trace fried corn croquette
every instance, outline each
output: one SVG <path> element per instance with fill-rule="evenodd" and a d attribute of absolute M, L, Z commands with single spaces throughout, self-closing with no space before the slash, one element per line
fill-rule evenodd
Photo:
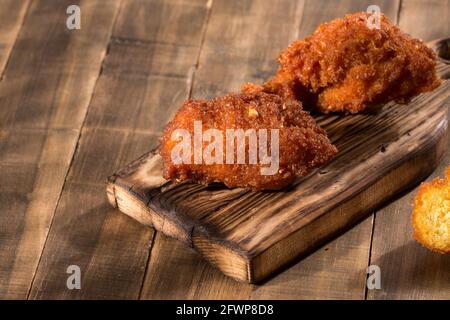
<path fill-rule="evenodd" d="M 281 54 L 278 60 L 280 67 L 275 77 L 259 88 L 263 91 L 278 94 L 286 98 L 307 99 L 322 113 L 336 112 L 358 113 L 370 105 L 382 104 L 393 100 L 399 103 L 406 103 L 414 96 L 434 89 L 441 83 L 435 72 L 435 53 L 422 42 L 404 33 L 381 14 L 380 29 L 367 27 L 368 13 L 357 13 L 347 15 L 342 19 L 337 19 L 319 26 L 315 32 L 304 40 L 295 41 Z M 246 84 L 243 90 L 256 89 Z"/>
<path fill-rule="evenodd" d="M 414 235 L 417 240 L 426 247 L 437 252 L 446 254 L 450 253 L 450 166 L 446 172 L 446 179 L 436 178 L 429 183 L 424 183 L 420 186 L 418 194 L 416 195 L 414 209 L 412 217 L 414 229 Z"/>
<path fill-rule="evenodd" d="M 286 100 L 295 100 L 300 101 L 304 104 L 308 106 L 313 106 L 317 104 L 317 96 L 311 92 L 306 89 L 300 82 L 295 80 L 291 74 L 279 71 L 274 77 L 262 85 L 258 85 L 253 83 L 246 83 L 241 86 L 241 92 L 246 93 L 264 92 L 266 93 L 275 94 L 281 97 Z"/>
<path fill-rule="evenodd" d="M 249 187 L 253 189 L 269 189 L 274 190 L 283 188 L 293 182 L 295 178 L 307 175 L 311 170 L 325 164 L 336 154 L 337 150 L 329 141 L 324 130 L 319 127 L 311 116 L 303 110 L 300 103 L 294 100 L 286 101 L 279 96 L 260 92 L 241 94 L 231 94 L 210 100 L 187 100 L 171 121 L 167 125 L 161 138 L 160 151 L 164 163 L 163 174 L 166 179 L 173 179 L 177 181 L 182 181 L 187 179 L 204 184 L 221 181 L 228 187 Z M 245 161 L 238 161 L 239 142 L 235 136 L 231 139 L 235 145 L 231 150 L 231 158 L 226 155 L 230 151 L 226 132 L 231 129 L 236 130 L 242 129 L 246 133 L 253 129 L 258 133 L 265 129 L 269 132 L 273 129 L 278 129 L 278 148 L 279 162 L 273 174 L 262 174 L 261 169 L 269 165 L 261 162 L 261 153 L 257 155 L 258 163 L 250 163 L 250 148 L 256 146 L 251 144 L 250 136 L 246 136 L 242 139 L 245 150 Z M 201 145 L 203 152 L 203 158 L 200 163 L 195 162 L 195 146 L 184 150 L 177 155 L 176 145 L 180 145 L 182 139 L 177 137 L 176 130 L 185 130 L 195 139 L 195 123 L 201 120 L 202 132 L 206 132 L 210 129 L 217 129 L 221 134 L 218 139 L 222 141 L 223 151 L 221 156 L 217 148 L 210 154 L 218 157 L 214 163 L 206 163 L 204 155 L 213 139 L 202 139 Z M 273 156 L 274 137 L 267 133 L 267 147 L 263 146 L 269 156 Z M 258 136 L 258 152 L 261 147 L 261 136 Z M 184 156 L 184 161 L 178 161 Z M 173 159 L 178 159 L 177 164 Z"/>

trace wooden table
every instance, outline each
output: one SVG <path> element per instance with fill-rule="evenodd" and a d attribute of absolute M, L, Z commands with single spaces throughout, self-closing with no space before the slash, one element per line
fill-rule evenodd
<path fill-rule="evenodd" d="M 110 206 L 105 198 L 105 180 L 108 175 L 155 146 L 163 126 L 187 97 L 209 97 L 238 89 L 241 83 L 251 81 L 262 82 L 276 70 L 275 59 L 278 53 L 292 41 L 310 34 L 320 23 L 350 12 L 363 11 L 371 4 L 379 5 L 382 11 L 404 30 L 427 41 L 450 35 L 450 1 L 440 0 L 346 0 L 342 1 L 320 0 L 95 0 L 73 1 L 49 0 L 0 0 L 0 250 L 0 299 L 93 299 L 97 298 L 160 299 L 450 299 L 450 257 L 432 253 L 412 240 L 410 218 L 413 190 L 372 215 L 354 228 L 280 274 L 260 285 L 247 285 L 226 277 L 206 263 L 191 249 L 135 222 Z M 68 30 L 66 9 L 72 3 L 81 7 L 81 30 Z M 381 272 L 381 290 L 368 290 L 366 286 L 368 265 L 379 265 Z M 78 265 L 81 271 L 81 289 L 69 290 L 66 285 L 69 265 Z M 450 160 L 450 151 L 433 175 L 441 175 Z"/>

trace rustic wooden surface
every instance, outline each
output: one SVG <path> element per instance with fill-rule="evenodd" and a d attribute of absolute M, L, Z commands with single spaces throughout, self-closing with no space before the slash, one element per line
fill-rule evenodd
<path fill-rule="evenodd" d="M 209 96 L 236 89 L 242 81 L 261 81 L 274 71 L 276 54 L 292 40 L 310 32 L 321 22 L 351 12 L 365 10 L 369 4 L 378 4 L 386 14 L 406 31 L 427 41 L 449 35 L 450 4 L 448 0 L 320 1 L 122 0 L 97 1 L 25 0 L 0 0 L 0 163 L 2 182 L 0 189 L 0 298 L 44 299 L 49 298 L 128 298 L 132 299 L 197 298 L 327 299 L 450 298 L 449 257 L 430 253 L 411 240 L 410 211 L 415 189 L 409 192 L 290 269 L 260 286 L 238 283 L 226 277 L 203 261 L 194 251 L 173 240 L 142 226 L 110 207 L 104 195 L 104 178 L 156 145 L 160 130 L 186 96 Z M 79 4 L 82 11 L 82 30 L 68 31 L 65 26 L 65 10 L 69 4 Z M 382 271 L 382 290 L 366 290 L 366 269 L 369 264 L 378 264 Z M 82 290 L 68 290 L 66 267 L 72 264 L 78 264 L 82 271 Z M 450 159 L 448 154 L 432 176 L 440 175 Z"/>
<path fill-rule="evenodd" d="M 109 177 L 106 192 L 111 205 L 143 224 L 178 240 L 195 249 L 208 261 L 228 276 L 243 282 L 258 283 L 310 253 L 325 242 L 343 233 L 374 210 L 383 206 L 402 192 L 416 185 L 436 169 L 448 147 L 450 132 L 449 127 L 450 81 L 444 80 L 441 86 L 432 92 L 419 96 L 406 105 L 388 104 L 376 113 L 360 114 L 356 116 L 334 115 L 313 115 L 339 150 L 338 155 L 327 165 L 294 183 L 284 192 L 253 191 L 243 188 L 228 189 L 222 186 L 203 186 L 192 182 L 176 183 L 162 178 L 162 158 L 156 151 L 148 152 Z M 439 62 L 437 69 L 440 76 L 450 73 L 450 65 Z"/>

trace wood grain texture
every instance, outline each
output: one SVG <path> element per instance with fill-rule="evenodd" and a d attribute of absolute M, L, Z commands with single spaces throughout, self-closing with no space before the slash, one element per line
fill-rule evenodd
<path fill-rule="evenodd" d="M 147 215 L 145 222 L 166 234 L 182 241 L 198 250 L 205 258 L 227 275 L 242 281 L 259 282 L 300 256 L 309 252 L 352 225 L 359 219 L 430 173 L 438 163 L 447 146 L 448 108 L 445 102 L 450 84 L 447 82 L 433 93 L 419 97 L 407 106 L 389 105 L 376 115 L 361 115 L 354 117 L 323 117 L 321 122 L 340 151 L 339 155 L 326 167 L 302 180 L 291 189 L 283 192 L 253 192 L 243 189 L 210 188 L 190 183 L 174 184 L 156 179 L 161 175 L 160 156 L 151 154 L 111 178 L 108 190 L 111 203 L 142 222 L 141 217 Z"/>
<path fill-rule="evenodd" d="M 141 0 L 123 1 L 118 17 L 119 1 L 0 0 L 0 170 L 1 174 L 0 201 L 0 298 L 26 298 L 45 242 L 46 248 L 29 298 L 125 298 L 166 299 L 174 298 L 241 299 L 364 298 L 366 265 L 379 264 L 382 271 L 382 290 L 366 292 L 369 299 L 449 298 L 448 259 L 427 251 L 411 240 L 410 211 L 414 190 L 377 213 L 372 255 L 369 261 L 373 217 L 369 217 L 352 229 L 260 286 L 234 281 L 203 260 L 196 251 L 179 241 L 139 225 L 106 204 L 103 181 L 105 177 L 144 152 L 155 147 L 164 124 L 187 96 L 209 97 L 239 88 L 241 82 L 251 81 L 262 82 L 275 71 L 277 53 L 291 41 L 312 32 L 319 23 L 350 12 L 365 10 L 368 4 L 378 4 L 393 21 L 399 15 L 401 27 L 415 36 L 428 40 L 449 35 L 449 0 L 344 1 L 316 0 L 295 1 Z M 82 31 L 68 31 L 65 27 L 65 8 L 70 4 L 80 4 L 82 11 Z M 69 291 L 65 286 L 69 264 L 79 264 L 82 269 L 82 291 Z M 432 177 L 441 175 L 449 160 L 448 153 Z M 144 224 L 153 224 L 147 211 L 140 211 Z M 146 208 L 137 202 L 138 208 L 129 208 L 129 213 Z M 376 184 L 374 194 L 379 189 L 383 192 L 385 186 Z M 398 179 L 411 174 L 408 168 Z M 441 68 L 441 72 L 450 75 L 449 68 Z M 167 231 L 171 224 L 163 224 Z"/>
<path fill-rule="evenodd" d="M 30 294 L 30 299 L 134 299 L 138 296 L 153 235 L 153 230 L 141 228 L 137 223 L 130 223 L 129 219 L 122 217 L 105 203 L 104 198 L 97 195 L 105 187 L 100 178 L 114 167 L 127 161 L 130 156 L 138 154 L 144 150 L 148 143 L 156 142 L 156 138 L 149 134 L 116 132 L 96 128 L 83 131 L 78 149 L 61 197 L 35 279 Z M 82 273 L 82 290 L 69 290 L 66 286 L 67 275 L 66 270 L 69 265 L 78 265 Z M 92 106 L 97 106 L 95 97 Z"/>
<path fill-rule="evenodd" d="M 301 261 L 267 282 L 262 286 L 258 286 L 251 298 L 265 299 L 364 299 L 364 293 L 367 263 L 369 256 L 373 217 L 370 216 L 350 230 L 324 246 Z M 382 11 L 395 23 L 400 1 L 337 1 L 333 3 L 326 0 L 320 1 L 306 1 L 300 27 L 298 31 L 298 38 L 304 38 L 315 30 L 318 24 L 343 16 L 347 13 L 366 10 L 369 5 L 374 4 L 379 5 Z"/>
<path fill-rule="evenodd" d="M 197 61 L 201 40 L 202 24 L 193 23 L 186 26 L 186 20 L 205 21 L 208 10 L 206 1 L 135 1 L 123 1 L 112 35 L 108 53 L 104 61 L 101 75 L 98 80 L 86 120 L 55 216 L 30 295 L 31 299 L 65 298 L 100 299 L 135 299 L 139 296 L 155 231 L 131 222 L 128 218 L 109 207 L 103 193 L 97 192 L 104 189 L 104 178 L 146 150 L 157 145 L 158 137 L 152 130 L 160 130 L 169 116 L 171 108 L 186 98 L 189 91 L 187 84 L 190 80 L 190 70 Z M 65 284 L 67 279 L 66 268 L 72 264 L 80 265 L 82 275 L 82 290 L 68 290 Z M 177 39 L 185 41 L 182 46 L 177 46 Z M 178 33 L 179 38 L 168 39 Z M 62 270 L 56 274 L 51 270 Z"/>
<path fill-rule="evenodd" d="M 234 91 L 239 91 L 242 84 L 246 82 L 262 82 L 275 72 L 277 66 L 275 61 L 280 49 L 285 47 L 295 38 L 302 14 L 304 2 L 280 0 L 271 2 L 270 10 L 260 2 L 255 0 L 233 1 L 213 0 L 211 15 L 206 32 L 204 45 L 200 57 L 198 68 L 194 80 L 192 94 L 194 98 L 206 97 L 207 98 Z"/>
<path fill-rule="evenodd" d="M 369 251 L 370 237 L 372 230 L 372 216 L 370 216 L 336 239 L 328 243 L 298 263 L 259 286 L 256 286 L 251 296 L 252 299 L 338 299 L 363 299 L 366 275 L 367 259 Z"/>
<path fill-rule="evenodd" d="M 197 252 L 193 249 L 188 247 L 183 243 L 172 238 L 166 236 L 160 232 L 157 232 L 151 254 L 150 261 L 141 297 L 141 299 L 249 299 L 254 286 L 239 282 L 225 276 L 199 256 Z"/>
<path fill-rule="evenodd" d="M 450 299 L 450 257 L 434 253 L 424 248 L 413 240 L 411 218 L 413 199 L 417 192 L 417 188 L 408 193 L 398 200 L 376 213 L 371 259 L 370 264 L 378 265 L 381 270 L 381 290 L 368 290 L 367 299 Z M 402 4 L 399 20 L 400 27 L 406 31 L 425 40 L 450 36 L 450 27 L 448 23 L 450 12 L 450 1 L 418 1 L 404 0 Z M 438 176 L 443 176 L 445 169 L 450 163 L 450 155 L 448 151 L 439 167 L 428 179 Z M 449 75 L 450 68 L 448 64 L 443 74 Z M 427 25 L 426 29 L 422 25 Z"/>
<path fill-rule="evenodd" d="M 275 278 L 265 285 L 258 288 L 252 297 L 265 298 L 334 298 L 338 297 L 357 298 L 363 298 L 364 294 L 366 271 L 370 243 L 371 219 L 367 219 L 361 224 L 329 245 L 337 250 L 326 250 L 315 253 L 302 262 L 291 268 L 292 271 L 286 272 Z M 198 257 L 193 253 L 188 255 L 193 259 L 182 264 L 176 260 L 177 255 L 185 258 L 187 249 L 171 239 L 166 238 L 167 246 L 170 250 L 160 250 L 151 261 L 150 266 L 158 266 L 148 274 L 150 279 L 145 282 L 143 296 L 151 298 L 158 297 L 193 297 L 189 293 L 180 296 L 180 292 L 193 292 L 189 288 L 207 288 L 214 282 L 221 283 L 223 288 L 228 284 L 219 275 L 207 283 L 201 280 L 192 282 L 192 276 L 205 273 L 203 264 L 194 271 L 188 272 L 189 266 L 198 264 Z M 342 15 L 359 4 L 339 2 L 342 6 L 332 5 L 328 2 L 321 5 L 316 1 L 314 6 L 310 2 L 306 7 L 307 15 L 303 19 L 308 18 L 310 23 L 302 23 L 300 35 L 303 36 L 313 31 L 316 26 L 314 21 L 319 16 L 323 15 L 321 22 Z M 386 3 L 377 3 L 390 18 L 395 21 L 399 2 L 390 1 Z M 168 294 L 163 290 L 165 281 L 178 281 L 184 285 L 177 286 L 178 290 L 170 290 Z M 248 289 L 242 284 L 239 297 L 248 297 Z M 324 266 L 320 270 L 320 282 L 317 278 L 317 265 Z M 355 237 L 358 229 L 359 240 L 358 247 L 355 247 Z M 235 296 L 235 290 L 230 290 L 229 298 Z M 334 270 L 341 270 L 338 276 Z M 212 294 L 207 297 L 213 298 L 217 295 Z M 168 262 L 166 264 L 158 262 L 161 260 Z M 311 285 L 304 285 L 309 281 Z M 178 255 L 174 252 L 178 250 Z M 169 256 L 165 253 L 170 252 Z"/>
<path fill-rule="evenodd" d="M 66 27 L 66 9 L 71 1 L 32 1 L 22 27 L 12 51 L 0 85 L 0 124 L 4 138 L 0 143 L 2 172 L 12 170 L 15 174 L 6 179 L 12 191 L 3 190 L 0 204 L 3 222 L 0 227 L 0 249 L 2 253 L 0 260 L 0 298 L 26 298 L 31 286 L 72 157 L 83 121 L 106 48 L 117 6 L 118 1 L 111 1 L 109 8 L 104 8 L 99 1 L 79 1 L 80 5 L 83 9 L 83 29 L 71 33 Z M 21 187 L 26 192 L 19 192 L 16 187 Z"/>
<path fill-rule="evenodd" d="M 211 12 L 197 69 L 193 77 L 192 97 L 209 97 L 237 89 L 245 81 L 263 81 L 276 70 L 275 59 L 281 49 L 294 39 L 302 16 L 304 1 L 271 1 L 270 10 L 260 1 L 223 1 L 213 0 Z M 237 298 L 248 299 L 251 294 L 252 287 L 229 279 L 201 259 L 195 251 L 177 243 L 172 239 L 159 235 L 155 241 L 141 297 L 145 299 L 184 298 L 232 299 Z M 162 289 L 169 278 L 174 285 L 174 290 Z M 183 264 L 178 263 L 179 256 L 185 259 Z M 164 223 L 164 228 L 169 230 L 170 224 Z"/>
<path fill-rule="evenodd" d="M 396 23 L 398 11 L 400 6 L 400 0 L 377 0 L 373 1 L 363 0 L 362 1 L 354 0 L 331 1 L 327 0 L 306 0 L 305 10 L 299 32 L 299 38 L 303 38 L 312 33 L 320 23 L 326 22 L 336 18 L 342 18 L 345 14 L 364 11 L 365 12 L 370 5 L 376 5 L 380 7 L 382 13 L 386 15 L 393 23 Z"/>
<path fill-rule="evenodd" d="M 108 193 L 111 203 L 137 219 L 147 214 L 150 218 L 145 221 L 166 234 L 182 241 L 195 248 L 209 261 L 227 275 L 242 281 L 257 282 L 272 274 L 350 226 L 367 214 L 430 173 L 435 168 L 447 146 L 448 111 L 447 101 L 450 83 L 446 82 L 433 93 L 420 96 L 407 105 L 388 104 L 376 114 L 362 114 L 355 116 L 318 116 L 317 120 L 340 150 L 339 154 L 329 165 L 295 184 L 292 188 L 284 192 L 254 192 L 244 189 L 211 188 L 189 183 L 175 184 L 158 179 L 161 169 L 160 156 L 150 154 L 134 163 L 111 178 Z"/>
<path fill-rule="evenodd" d="M 200 62 L 199 70 L 196 74 L 193 95 L 197 97 L 210 97 L 232 90 L 237 90 L 242 83 L 247 81 L 264 82 L 276 69 L 275 59 L 281 50 L 294 40 L 305 36 L 313 31 L 319 23 L 356 10 L 364 10 L 370 3 L 363 1 L 342 1 L 335 3 L 324 1 L 299 1 L 295 4 L 281 1 L 272 2 L 271 10 L 264 10 L 260 2 L 248 1 L 232 2 L 225 8 L 225 2 L 215 1 Z M 299 271 L 289 278 L 290 286 L 273 279 L 270 292 L 263 290 L 252 295 L 249 293 L 256 288 L 240 283 L 239 296 L 235 291 L 236 284 L 230 284 L 229 280 L 218 272 L 201 264 L 197 269 L 187 273 L 186 267 L 176 263 L 170 263 L 171 259 L 164 254 L 164 250 L 159 250 L 160 254 L 150 261 L 148 276 L 144 284 L 143 298 L 172 297 L 181 297 L 180 292 L 171 289 L 169 294 L 164 294 L 160 288 L 163 279 L 173 279 L 186 285 L 181 289 L 185 297 L 194 297 L 186 292 L 198 292 L 207 291 L 210 286 L 220 286 L 222 294 L 205 295 L 209 298 L 224 297 L 232 298 L 267 297 L 324 298 L 336 296 L 338 292 L 345 292 L 347 297 L 363 297 L 364 293 L 363 281 L 366 273 L 362 271 L 367 264 L 370 239 L 370 235 L 361 242 L 360 249 L 349 254 L 347 260 L 340 257 L 337 250 L 329 250 L 323 255 L 315 254 L 307 258 L 311 266 L 319 263 L 332 265 L 341 270 L 347 270 L 345 278 L 336 278 L 333 270 L 323 268 L 322 273 L 322 282 L 315 281 L 316 271 L 300 263 L 291 268 Z M 398 1 L 376 1 L 388 16 L 394 19 L 398 8 Z M 171 251 L 170 257 L 174 257 L 173 248 L 177 248 L 178 255 L 185 256 L 186 248 L 177 244 L 174 240 L 166 238 L 165 242 Z M 348 248 L 355 237 L 344 235 L 331 244 L 337 248 Z M 356 229 L 365 234 L 372 229 L 371 220 L 367 220 Z M 213 277 L 209 277 L 207 283 L 201 278 L 196 281 L 191 280 L 196 274 L 205 274 L 204 267 Z M 314 292 L 302 286 L 306 279 L 316 283 Z M 192 253 L 190 264 L 198 265 L 198 256 Z M 170 261 L 164 266 L 157 262 L 166 259 Z M 355 263 L 358 267 L 358 276 L 354 276 Z M 213 74 L 208 70 L 216 70 Z M 348 264 L 352 259 L 354 264 Z M 304 275 L 299 279 L 298 274 Z M 156 239 L 155 246 L 159 245 Z"/>
<path fill-rule="evenodd" d="M 428 41 L 444 37 L 449 37 L 450 33 L 450 24 L 447 22 L 450 21 L 450 4 L 449 0 L 428 0 L 424 1 L 420 0 L 402 0 L 401 5 L 398 23 L 401 29 L 409 33 L 415 37 Z"/>
<path fill-rule="evenodd" d="M 10 54 L 15 42 L 20 29 L 30 1 L 25 0 L 21 1 L 13 0 L 0 0 L 0 6 L 1 10 L 0 11 L 0 79 L 1 79 Z"/>

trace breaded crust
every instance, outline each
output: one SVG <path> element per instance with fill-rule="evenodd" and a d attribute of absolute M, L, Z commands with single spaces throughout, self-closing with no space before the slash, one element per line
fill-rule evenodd
<path fill-rule="evenodd" d="M 446 171 L 446 179 L 436 178 L 429 183 L 422 183 L 416 196 L 414 204 L 414 210 L 412 215 L 412 219 L 414 228 L 414 237 L 424 246 L 434 251 L 445 254 L 450 253 L 450 166 Z"/>
<path fill-rule="evenodd" d="M 188 179 L 205 184 L 218 181 L 222 182 L 229 187 L 249 187 L 253 189 L 280 189 L 292 183 L 295 178 L 307 175 L 311 170 L 327 163 L 337 152 L 336 148 L 331 144 L 324 131 L 316 124 L 314 119 L 302 108 L 300 103 L 292 100 L 287 101 L 276 95 L 258 92 L 243 94 L 231 94 L 210 100 L 187 100 L 165 128 L 160 145 L 160 152 L 164 163 L 163 174 L 165 178 L 180 181 Z M 261 175 L 261 163 L 251 164 L 247 161 L 243 164 L 226 164 L 226 150 L 223 151 L 223 164 L 204 164 L 195 164 L 193 153 L 189 164 L 174 164 L 171 153 L 174 147 L 180 141 L 171 139 L 173 131 L 180 128 L 187 130 L 190 134 L 194 135 L 194 122 L 198 120 L 202 122 L 203 131 L 210 129 L 217 129 L 224 132 L 228 129 L 267 129 L 270 138 L 270 129 L 279 129 L 279 169 L 274 175 Z M 248 159 L 248 150 L 249 140 L 246 138 L 246 159 Z M 237 159 L 237 147 L 234 151 L 234 159 Z M 223 134 L 223 146 L 227 145 Z M 271 142 L 269 138 L 268 151 L 271 147 Z M 203 149 L 208 144 L 204 142 Z"/>
<path fill-rule="evenodd" d="M 390 101 L 405 103 L 418 94 L 432 90 L 439 86 L 440 81 L 436 74 L 435 53 L 422 42 L 404 33 L 381 14 L 380 29 L 367 27 L 368 13 L 353 13 L 327 23 L 321 24 L 314 33 L 303 40 L 296 41 L 283 51 L 278 59 L 280 67 L 275 77 L 262 86 L 262 91 L 279 94 L 284 97 L 293 97 L 303 101 L 309 100 L 322 113 L 336 112 L 358 113 L 370 105 L 386 103 Z M 249 86 L 245 86 L 243 91 L 248 90 Z"/>

